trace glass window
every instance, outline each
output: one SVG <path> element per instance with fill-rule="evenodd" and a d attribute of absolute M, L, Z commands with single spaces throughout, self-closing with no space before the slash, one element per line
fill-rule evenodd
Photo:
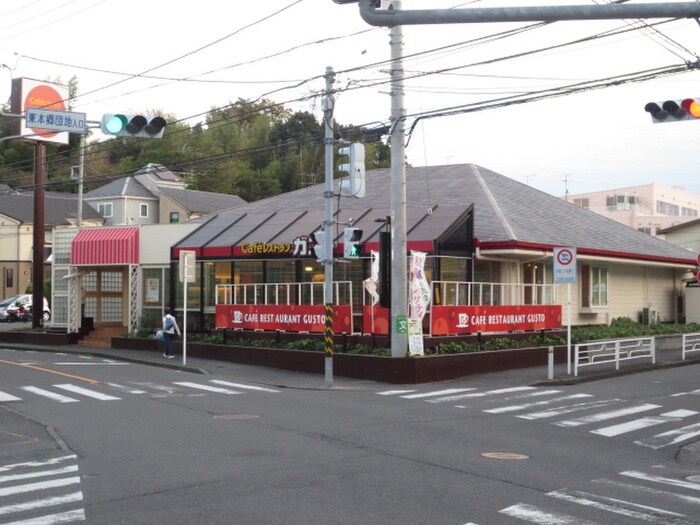
<path fill-rule="evenodd" d="M 170 223 L 179 223 L 179 212 L 175 211 L 177 212 L 170 212 Z"/>
<path fill-rule="evenodd" d="M 604 267 L 581 265 L 581 306 L 595 308 L 603 308 L 608 306 L 608 292 L 609 288 L 608 275 L 608 270 Z"/>
<path fill-rule="evenodd" d="M 146 218 L 149 216 L 148 209 L 148 204 L 146 203 L 141 203 L 140 206 L 140 217 L 142 218 Z"/>
<path fill-rule="evenodd" d="M 110 201 L 110 203 L 102 203 L 98 204 L 98 208 L 97 210 L 100 215 L 104 218 L 111 218 L 113 215 L 113 205 Z"/>
<path fill-rule="evenodd" d="M 13 269 L 9 268 L 5 268 L 5 286 L 8 288 L 12 288 L 14 285 L 14 273 Z"/>

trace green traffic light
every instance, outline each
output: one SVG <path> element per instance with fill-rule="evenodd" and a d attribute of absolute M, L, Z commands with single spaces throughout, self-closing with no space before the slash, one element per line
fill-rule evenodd
<path fill-rule="evenodd" d="M 127 123 L 127 119 L 125 115 L 118 114 L 114 114 L 109 117 L 104 123 L 104 130 L 111 134 L 117 134 L 121 133 L 124 129 Z"/>

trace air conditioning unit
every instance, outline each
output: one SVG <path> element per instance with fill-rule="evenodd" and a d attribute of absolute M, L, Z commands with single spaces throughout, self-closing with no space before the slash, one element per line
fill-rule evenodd
<path fill-rule="evenodd" d="M 642 316 L 641 323 L 647 325 L 654 324 L 658 322 L 658 314 L 656 310 L 648 308 L 643 308 L 642 312 Z"/>

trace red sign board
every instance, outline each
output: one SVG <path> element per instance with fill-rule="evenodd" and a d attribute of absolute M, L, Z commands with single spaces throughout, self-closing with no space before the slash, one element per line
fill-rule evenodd
<path fill-rule="evenodd" d="M 431 312 L 431 335 L 464 334 L 477 333 L 540 330 L 561 328 L 562 322 L 562 310 L 561 305 L 519 305 L 497 306 L 442 306 L 434 305 Z"/>
<path fill-rule="evenodd" d="M 389 332 L 389 309 L 387 308 L 378 306 L 364 305 L 363 308 L 362 332 L 365 334 L 370 334 L 387 335 Z"/>
<path fill-rule="evenodd" d="M 299 332 L 312 332 L 323 333 L 325 329 L 325 305 L 253 305 L 219 304 L 216 308 L 216 328 L 221 328 L 255 330 Z M 352 311 L 350 305 L 335 305 L 333 323 L 334 333 L 352 333 Z"/>

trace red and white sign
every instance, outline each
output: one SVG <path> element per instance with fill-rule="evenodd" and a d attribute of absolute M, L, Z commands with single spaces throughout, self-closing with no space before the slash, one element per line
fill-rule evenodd
<path fill-rule="evenodd" d="M 435 336 L 439 335 L 518 331 L 526 331 L 562 328 L 562 310 L 561 305 L 519 305 L 497 306 L 443 306 L 433 305 L 431 313 L 431 335 Z"/>
<path fill-rule="evenodd" d="M 12 87 L 11 104 L 12 112 L 18 114 L 24 114 L 28 108 L 40 108 L 50 110 L 66 111 L 69 94 L 68 87 L 62 85 L 23 78 L 13 79 Z M 12 128 L 13 134 L 21 135 L 33 140 L 63 144 L 69 144 L 69 133 L 65 132 L 51 131 L 42 128 L 36 123 L 33 128 L 23 119 L 19 119 Z"/>
<path fill-rule="evenodd" d="M 279 330 L 291 332 L 310 332 L 323 333 L 325 329 L 325 305 L 253 305 L 217 304 L 215 311 L 217 328 L 275 331 Z M 334 305 L 333 325 L 334 333 L 352 333 L 352 311 L 350 305 Z"/>

